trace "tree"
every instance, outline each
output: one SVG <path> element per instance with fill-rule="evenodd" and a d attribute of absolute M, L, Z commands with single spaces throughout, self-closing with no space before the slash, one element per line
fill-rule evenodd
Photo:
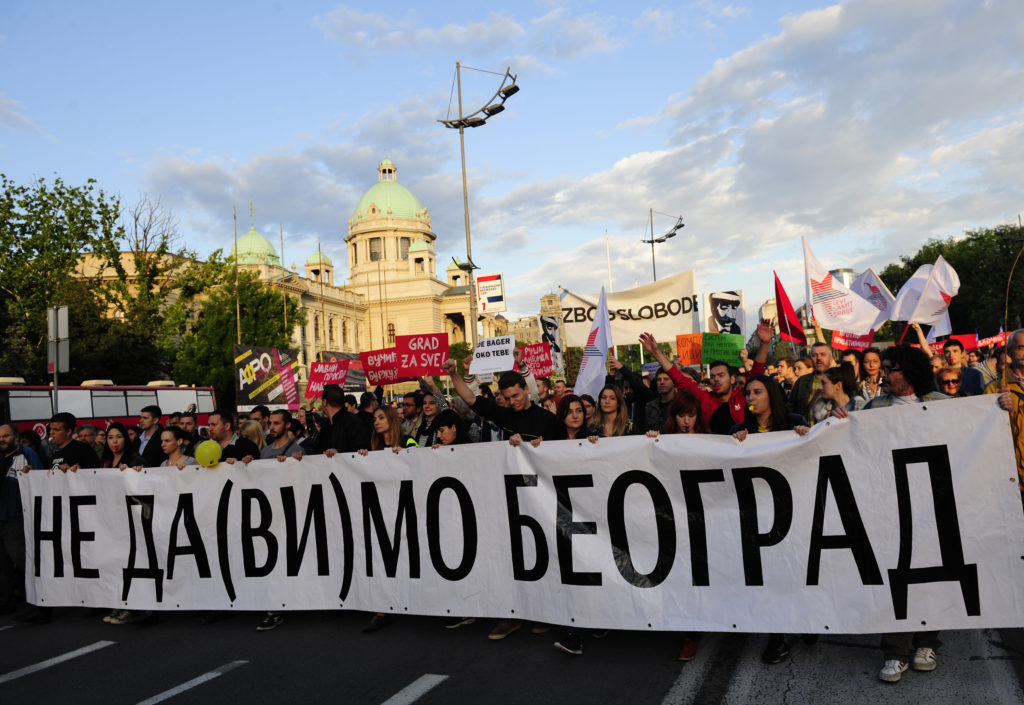
<path fill-rule="evenodd" d="M 123 212 L 121 219 L 121 236 L 116 242 L 104 242 L 100 252 L 105 269 L 113 272 L 113 277 L 107 279 L 99 286 L 99 292 L 110 311 L 127 322 L 130 328 L 156 344 L 161 354 L 153 357 L 154 367 L 163 372 L 169 372 L 183 329 L 184 322 L 195 307 L 197 297 L 227 280 L 229 270 L 218 249 L 205 262 L 198 260 L 196 253 L 181 245 L 175 218 L 160 202 L 143 195 L 136 204 Z"/>
<path fill-rule="evenodd" d="M 232 278 L 212 291 L 198 312 L 187 320 L 173 366 L 174 380 L 181 384 L 193 384 L 213 387 L 219 404 L 228 407 L 235 396 L 235 373 L 233 347 L 237 342 L 236 323 L 235 282 Z M 241 272 L 238 281 L 239 300 L 241 312 L 241 339 L 244 344 L 285 349 L 291 345 L 290 335 L 283 333 L 282 318 L 283 313 L 280 293 L 262 283 L 253 272 Z M 289 297 L 287 304 L 287 319 L 290 326 L 305 326 L 306 319 L 295 299 Z"/>
<path fill-rule="evenodd" d="M 46 311 L 48 307 L 66 304 L 76 294 L 73 290 L 79 278 L 74 276 L 80 261 L 80 253 L 98 253 L 121 237 L 121 227 L 118 221 L 119 200 L 95 189 L 95 181 L 89 179 L 84 186 L 69 186 L 56 177 L 51 184 L 42 178 L 27 186 L 16 184 L 0 173 L 0 282 L 0 326 L 5 332 L 5 345 L 0 348 L 0 375 L 21 376 L 32 382 L 45 382 L 47 353 Z"/>
<path fill-rule="evenodd" d="M 1009 281 L 1009 301 L 1008 324 L 1010 328 L 1021 327 L 1024 303 L 1024 257 L 1010 280 L 1011 267 L 1024 242 L 1024 228 L 1016 223 L 966 231 L 964 237 L 930 240 L 913 255 L 901 257 L 900 262 L 891 264 L 881 271 L 880 277 L 895 294 L 922 264 L 933 264 L 940 254 L 958 273 L 961 284 L 958 294 L 951 302 L 949 311 L 953 332 L 977 332 L 983 336 L 992 335 L 1003 325 Z M 878 333 L 889 333 L 898 339 L 902 326 L 889 326 Z"/>

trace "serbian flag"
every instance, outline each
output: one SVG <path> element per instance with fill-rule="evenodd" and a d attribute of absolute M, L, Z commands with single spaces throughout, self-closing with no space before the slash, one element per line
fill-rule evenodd
<path fill-rule="evenodd" d="M 773 274 L 775 278 L 775 293 L 779 326 L 780 338 L 807 346 L 807 340 L 801 323 L 774 269 Z"/>

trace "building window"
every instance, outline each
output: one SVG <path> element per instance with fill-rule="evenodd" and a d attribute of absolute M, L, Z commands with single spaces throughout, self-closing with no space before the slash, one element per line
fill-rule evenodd
<path fill-rule="evenodd" d="M 358 249 L 354 243 L 351 247 L 352 257 L 353 261 L 353 265 L 358 264 Z"/>
<path fill-rule="evenodd" d="M 400 256 L 403 261 L 408 261 L 408 254 L 411 242 L 411 239 L 406 237 L 401 237 L 399 243 L 400 241 Z"/>
<path fill-rule="evenodd" d="M 393 323 L 389 323 L 387 327 L 388 335 L 388 343 L 393 344 L 395 343 L 396 334 L 395 331 L 395 326 Z"/>
<path fill-rule="evenodd" d="M 346 347 L 348 339 L 348 321 L 343 319 L 341 327 L 341 345 L 343 349 Z"/>
<path fill-rule="evenodd" d="M 415 258 L 415 270 L 419 272 L 424 272 L 424 258 Z"/>
<path fill-rule="evenodd" d="M 335 341 L 335 321 L 333 316 L 328 319 L 328 344 L 333 345 Z"/>
<path fill-rule="evenodd" d="M 314 315 L 314 344 L 320 341 L 320 319 L 318 315 Z"/>
<path fill-rule="evenodd" d="M 370 261 L 373 262 L 382 260 L 384 255 L 383 250 L 383 240 L 379 237 L 369 239 L 369 245 Z"/>

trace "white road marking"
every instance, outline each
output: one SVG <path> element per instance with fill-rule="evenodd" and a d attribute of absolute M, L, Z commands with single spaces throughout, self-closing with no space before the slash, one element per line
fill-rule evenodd
<path fill-rule="evenodd" d="M 448 679 L 448 675 L 425 674 L 382 703 L 382 705 L 410 705 L 442 682 Z"/>
<path fill-rule="evenodd" d="M 0 676 L 0 684 L 6 683 L 22 677 L 103 648 L 114 644 L 117 642 L 109 641 L 100 641 L 95 643 L 38 663 L 8 673 Z"/>
<path fill-rule="evenodd" d="M 139 702 L 138 705 L 153 705 L 171 698 L 218 677 L 236 668 L 248 663 L 248 660 L 238 660 L 224 665 L 218 668 L 203 674 L 186 682 Z"/>
<path fill-rule="evenodd" d="M 4 626 L 0 626 L 0 631 L 5 631 L 3 630 L 9 629 L 13 627 L 13 625 L 2 625 Z"/>

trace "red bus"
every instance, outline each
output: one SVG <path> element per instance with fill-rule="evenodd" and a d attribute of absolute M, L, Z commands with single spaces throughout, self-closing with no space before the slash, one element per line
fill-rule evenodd
<path fill-rule="evenodd" d="M 136 424 L 142 408 L 151 405 L 159 405 L 164 415 L 163 422 L 170 413 L 186 411 L 193 404 L 199 426 L 206 426 L 209 413 L 216 409 L 213 389 L 208 387 L 144 386 L 125 386 L 103 385 L 99 386 L 60 386 L 58 396 L 59 411 L 74 413 L 79 425 L 87 423 L 104 430 L 110 421 L 120 421 L 130 426 Z M 34 430 L 43 438 L 46 434 L 46 425 L 53 414 L 52 388 L 48 386 L 34 386 L 19 384 L 1 384 L 0 389 L 0 424 L 11 424 L 22 430 Z"/>

